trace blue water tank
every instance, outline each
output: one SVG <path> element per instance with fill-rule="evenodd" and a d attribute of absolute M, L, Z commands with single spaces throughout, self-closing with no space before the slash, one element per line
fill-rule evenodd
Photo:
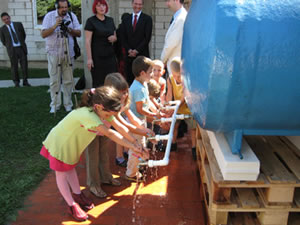
<path fill-rule="evenodd" d="M 218 132 L 224 132 L 232 149 L 233 153 L 240 153 L 241 140 L 243 135 L 300 135 L 300 0 L 194 0 L 192 4 L 185 23 L 182 50 L 184 81 L 187 88 L 187 102 L 195 118 L 202 128 Z"/>

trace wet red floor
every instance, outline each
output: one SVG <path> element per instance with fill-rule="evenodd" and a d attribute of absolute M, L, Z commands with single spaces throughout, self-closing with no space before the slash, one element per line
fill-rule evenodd
<path fill-rule="evenodd" d="M 185 137 L 178 140 L 178 152 L 171 152 L 170 161 L 168 166 L 158 168 L 158 177 L 155 176 L 155 169 L 148 169 L 146 182 L 139 185 L 136 192 L 135 211 L 133 208 L 133 202 L 135 194 L 136 183 L 132 183 L 122 178 L 125 172 L 125 168 L 118 167 L 114 163 L 114 159 L 115 153 L 113 144 L 110 152 L 111 156 L 111 169 L 115 177 L 120 177 L 122 184 L 119 188 L 107 185 L 102 186 L 108 197 L 101 199 L 94 196 L 86 189 L 86 176 L 83 162 L 77 168 L 81 186 L 85 194 L 91 198 L 95 204 L 95 208 L 89 211 L 89 220 L 82 222 L 75 222 L 67 212 L 67 206 L 57 189 L 54 172 L 50 172 L 41 183 L 39 187 L 26 200 L 24 209 L 20 210 L 16 221 L 11 225 L 37 225 L 78 224 L 120 225 L 127 225 L 131 224 L 135 225 L 204 225 L 203 203 L 200 198 L 200 193 L 196 162 L 192 160 L 190 141 Z M 159 157 L 163 157 L 162 152 Z"/>

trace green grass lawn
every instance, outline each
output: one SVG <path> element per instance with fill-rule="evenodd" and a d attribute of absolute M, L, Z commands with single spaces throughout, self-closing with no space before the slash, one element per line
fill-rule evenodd
<path fill-rule="evenodd" d="M 28 72 L 29 76 L 29 78 L 47 78 L 49 77 L 47 69 L 29 68 Z M 11 80 L 11 72 L 10 68 L 2 67 L 0 67 L 0 80 Z M 74 77 L 80 77 L 84 74 L 84 70 L 78 68 L 74 70 Z M 22 78 L 22 73 L 20 70 L 19 73 L 20 78 Z"/>
<path fill-rule="evenodd" d="M 0 97 L 1 101 L 0 114 L 1 127 L 0 132 L 0 206 L 0 224 L 6 224 L 16 219 L 17 210 L 23 207 L 23 201 L 38 185 L 45 175 L 49 170 L 48 161 L 38 154 L 42 146 L 42 142 L 52 127 L 56 125 L 66 114 L 62 109 L 57 113 L 56 117 L 49 113 L 49 109 L 50 95 L 47 93 L 48 87 L 44 86 L 40 87 L 8 88 L 0 88 Z"/>

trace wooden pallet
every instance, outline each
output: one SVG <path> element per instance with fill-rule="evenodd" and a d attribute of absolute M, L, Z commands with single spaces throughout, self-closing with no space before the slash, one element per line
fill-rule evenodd
<path fill-rule="evenodd" d="M 262 136 L 247 136 L 246 140 L 261 162 L 261 173 L 256 181 L 225 181 L 223 178 L 215 157 L 206 132 L 198 126 L 196 134 L 197 142 L 197 161 L 200 174 L 202 192 L 205 203 L 208 216 L 208 224 L 251 224 L 274 225 L 286 225 L 290 223 L 288 220 L 291 213 L 300 214 L 300 150 L 295 147 L 289 140 L 284 137 Z M 232 218 L 231 215 L 239 215 Z M 245 222 L 234 222 L 241 220 Z"/>

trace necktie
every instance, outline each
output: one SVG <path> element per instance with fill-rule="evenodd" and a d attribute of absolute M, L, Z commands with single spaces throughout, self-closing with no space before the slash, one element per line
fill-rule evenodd
<path fill-rule="evenodd" d="M 174 18 L 173 16 L 170 22 L 170 26 L 174 20 Z"/>
<path fill-rule="evenodd" d="M 137 15 L 134 15 L 133 29 L 134 32 L 136 27 L 137 21 Z"/>
<path fill-rule="evenodd" d="M 9 25 L 13 39 L 14 43 L 17 44 L 19 42 L 16 34 L 12 28 L 10 24 Z"/>

